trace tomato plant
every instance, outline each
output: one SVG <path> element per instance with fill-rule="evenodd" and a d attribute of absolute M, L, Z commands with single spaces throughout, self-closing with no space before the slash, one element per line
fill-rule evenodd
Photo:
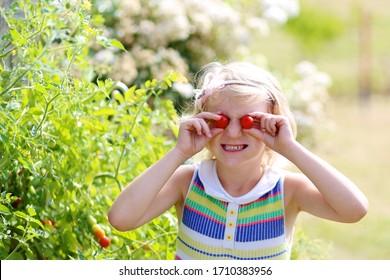
<path fill-rule="evenodd" d="M 120 82 L 96 76 L 88 60 L 88 54 L 94 45 L 104 43 L 106 47 L 121 46 L 116 40 L 103 39 L 101 31 L 91 21 L 89 0 L 76 0 L 77 4 L 69 6 L 70 1 L 28 1 L 14 1 L 5 8 L 0 7 L 1 16 L 7 27 L 0 38 L 0 165 L 0 214 L 2 221 L 0 228 L 0 259 L 128 259 L 141 257 L 138 241 L 144 238 L 154 247 L 153 256 L 159 258 L 171 258 L 174 246 L 173 231 L 176 221 L 166 222 L 174 216 L 170 214 L 130 234 L 113 231 L 105 218 L 112 202 L 127 183 L 170 149 L 177 134 L 177 115 L 172 102 L 161 97 L 164 92 L 170 91 L 177 74 L 169 71 L 161 80 L 151 80 L 129 88 L 119 86 Z M 102 250 L 91 231 L 92 224 L 98 224 L 107 236 L 116 237 L 109 250 Z M 108 241 L 99 234 L 100 240 Z M 157 235 L 148 234 L 149 229 Z"/>

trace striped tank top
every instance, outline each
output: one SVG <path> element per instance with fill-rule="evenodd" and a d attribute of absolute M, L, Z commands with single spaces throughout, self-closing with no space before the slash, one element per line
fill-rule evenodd
<path fill-rule="evenodd" d="M 268 168 L 256 186 L 248 193 L 240 197 L 232 197 L 223 188 L 218 178 L 214 159 L 201 162 L 195 169 L 194 175 L 187 194 L 184 206 L 176 244 L 176 260 L 203 259 L 219 260 L 224 259 L 247 259 L 251 260 L 260 259 L 290 259 L 290 247 L 286 237 L 284 218 L 283 187 L 283 176 L 275 170 Z"/>

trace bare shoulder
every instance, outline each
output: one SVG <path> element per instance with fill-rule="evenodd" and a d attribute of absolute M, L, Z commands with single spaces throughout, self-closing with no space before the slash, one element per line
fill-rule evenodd
<path fill-rule="evenodd" d="M 180 197 L 176 202 L 175 204 L 178 220 L 181 221 L 182 213 L 187 193 L 195 170 L 195 166 L 193 165 L 181 165 L 175 172 L 172 176 L 170 180 L 171 182 L 170 186 L 176 188 L 174 189 L 179 190 Z"/>
<path fill-rule="evenodd" d="M 284 182 L 285 204 L 290 206 L 294 208 L 299 208 L 299 199 L 302 194 L 307 192 L 310 190 L 316 190 L 314 186 L 308 178 L 304 175 L 296 172 L 286 171 L 285 174 Z"/>
<path fill-rule="evenodd" d="M 293 189 L 298 188 L 310 182 L 308 178 L 304 175 L 301 173 L 289 171 L 285 171 L 285 176 L 284 183 L 286 187 L 293 190 Z"/>
<path fill-rule="evenodd" d="M 193 176 L 195 168 L 195 167 L 196 166 L 188 164 L 190 165 L 183 165 L 178 168 L 174 173 L 170 179 L 171 183 L 171 185 L 180 190 L 182 200 L 183 199 L 184 199 Z"/>
<path fill-rule="evenodd" d="M 184 183 L 186 182 L 190 183 L 191 180 L 193 176 L 195 168 L 195 166 L 190 164 L 184 164 L 186 165 L 181 165 L 174 173 L 172 177 L 173 180 L 177 180 Z"/>

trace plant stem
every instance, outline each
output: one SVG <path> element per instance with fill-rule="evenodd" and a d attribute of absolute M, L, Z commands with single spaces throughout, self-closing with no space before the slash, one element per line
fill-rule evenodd
<path fill-rule="evenodd" d="M 27 72 L 29 72 L 32 66 L 31 65 L 21 74 L 20 75 L 20 76 L 15 79 L 9 86 L 0 93 L 0 96 L 6 93 L 11 90 L 13 86 L 19 82 Z"/>
<path fill-rule="evenodd" d="M 128 133 L 130 136 L 136 124 L 137 119 L 140 114 L 142 109 L 144 105 L 155 92 L 152 88 L 144 100 L 138 105 L 137 111 L 131 127 Z M 115 171 L 115 178 L 119 174 L 120 166 L 122 162 L 124 156 L 127 149 L 126 150 L 126 145 L 127 144 L 123 145 L 120 157 Z"/>
<path fill-rule="evenodd" d="M 36 129 L 38 131 L 41 127 L 48 113 L 48 108 L 51 103 L 58 97 L 60 93 L 57 93 L 55 96 L 46 103 L 44 114 L 39 124 Z"/>
<path fill-rule="evenodd" d="M 114 180 L 117 184 L 121 192 L 123 188 L 123 187 L 121 182 L 117 179 L 117 176 L 115 176 L 110 173 L 100 173 L 94 176 L 94 180 L 100 178 L 109 178 Z"/>

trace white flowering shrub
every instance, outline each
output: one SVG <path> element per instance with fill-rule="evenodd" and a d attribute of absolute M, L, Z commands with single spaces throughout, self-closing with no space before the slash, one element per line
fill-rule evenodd
<path fill-rule="evenodd" d="M 170 70 L 180 73 L 191 80 L 193 73 L 206 63 L 217 60 L 221 61 L 243 59 L 265 67 L 268 61 L 260 54 L 252 54 L 249 47 L 254 37 L 261 38 L 260 34 L 266 36 L 270 31 L 269 25 L 282 25 L 300 13 L 299 0 L 243 0 L 237 1 L 227 0 L 93 0 L 94 17 L 99 16 L 105 20 L 107 37 L 118 39 L 128 52 L 117 49 L 97 49 L 92 61 L 99 76 L 104 76 L 123 82 L 128 85 L 139 84 L 146 80 L 154 78 L 160 79 Z M 285 89 L 295 112 L 300 133 L 298 137 L 302 140 L 315 140 L 317 131 L 322 129 L 316 126 L 324 123 L 324 106 L 327 96 L 327 89 L 330 84 L 330 78 L 316 69 L 315 65 L 305 62 L 297 66 L 297 72 L 293 81 L 289 81 Z M 166 96 L 174 101 L 179 113 L 186 102 L 193 96 L 191 83 L 184 79 L 176 83 Z"/>
<path fill-rule="evenodd" d="M 260 33 L 265 35 L 269 32 L 268 21 L 284 21 L 299 10 L 298 1 L 278 1 L 276 2 L 263 0 L 254 2 L 250 1 L 235 1 L 211 0 L 204 1 L 188 0 L 94 0 L 95 14 L 101 15 L 105 20 L 108 32 L 107 37 L 119 39 L 128 52 L 117 51 L 114 56 L 109 50 L 97 50 L 94 62 L 100 69 L 100 74 L 107 74 L 112 78 L 128 84 L 151 78 L 161 78 L 167 71 L 172 69 L 177 72 L 186 74 L 194 72 L 202 65 L 214 60 L 224 60 L 238 57 L 241 53 L 245 53 L 247 47 L 253 33 Z M 251 10 L 256 11 L 255 13 L 247 13 Z M 241 11 L 246 8 L 246 12 Z M 281 16 L 285 20 L 280 20 Z"/>
<path fill-rule="evenodd" d="M 316 65 L 308 61 L 304 61 L 295 66 L 295 77 L 285 86 L 285 92 L 292 108 L 298 127 L 298 139 L 306 144 L 312 145 L 316 143 L 323 132 L 328 130 L 330 124 L 328 116 L 326 114 L 325 105 L 329 100 L 328 88 L 329 88 L 332 82 L 331 77 L 326 73 L 319 70 Z"/>

